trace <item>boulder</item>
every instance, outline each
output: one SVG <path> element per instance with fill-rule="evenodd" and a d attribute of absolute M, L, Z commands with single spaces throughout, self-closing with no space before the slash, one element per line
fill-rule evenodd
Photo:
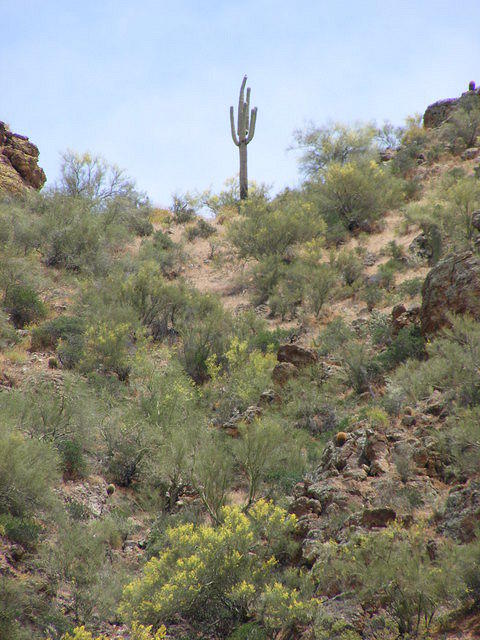
<path fill-rule="evenodd" d="M 438 127 L 448 120 L 452 113 L 457 107 L 469 102 L 479 96 L 479 89 L 472 89 L 470 83 L 469 90 L 465 92 L 458 98 L 444 99 L 438 101 L 428 106 L 423 117 L 423 123 L 425 128 L 429 129 Z"/>
<path fill-rule="evenodd" d="M 285 385 L 288 380 L 292 378 L 297 376 L 299 372 L 297 367 L 293 364 L 289 362 L 278 362 L 272 372 L 272 378 L 273 382 L 281 386 Z"/>
<path fill-rule="evenodd" d="M 438 127 L 445 122 L 458 104 L 458 99 L 446 99 L 440 100 L 428 106 L 423 117 L 423 123 L 425 128 L 429 129 Z"/>
<path fill-rule="evenodd" d="M 45 172 L 38 165 L 39 150 L 27 137 L 11 132 L 6 124 L 0 121 L 0 193 L 6 193 L 15 195 L 20 194 L 27 189 L 41 189 L 46 180 Z"/>
<path fill-rule="evenodd" d="M 467 149 L 461 154 L 461 159 L 465 161 L 474 159 L 478 156 L 480 152 L 480 148 L 476 147 L 472 147 Z"/>
<path fill-rule="evenodd" d="M 318 361 L 318 356 L 316 352 L 310 349 L 305 348 L 295 344 L 287 344 L 279 347 L 277 354 L 277 360 L 281 363 L 289 363 L 294 365 L 297 367 L 302 367 L 314 364 Z"/>
<path fill-rule="evenodd" d="M 393 509 L 386 507 L 378 507 L 380 508 L 365 509 L 360 520 L 361 525 L 368 528 L 379 527 L 386 527 L 389 523 L 394 521 L 397 517 L 396 513 Z"/>
<path fill-rule="evenodd" d="M 439 532 L 446 534 L 462 542 L 469 542 L 475 537 L 475 533 L 480 523 L 480 480 L 472 480 L 465 486 L 460 486 L 452 488 L 446 500 L 444 512 L 442 520 L 438 526 Z"/>
<path fill-rule="evenodd" d="M 451 256 L 440 262 L 430 271 L 425 280 L 422 291 L 422 304 L 420 312 L 421 327 L 424 335 L 433 334 L 441 328 L 450 324 L 448 314 L 468 314 L 476 318 L 480 318 L 480 258 L 469 251 Z"/>

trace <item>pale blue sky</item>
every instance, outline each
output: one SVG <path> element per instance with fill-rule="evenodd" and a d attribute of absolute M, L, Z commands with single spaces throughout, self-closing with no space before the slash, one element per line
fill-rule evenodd
<path fill-rule="evenodd" d="M 237 150 L 229 136 L 228 105 L 235 104 L 242 74 L 248 73 L 253 102 L 259 109 L 256 135 L 249 147 L 249 177 L 281 187 L 298 182 L 295 154 L 286 152 L 294 130 L 309 121 L 387 119 L 397 123 L 436 99 L 458 95 L 473 78 L 480 84 L 480 0 L 419 0 L 243 0 L 171 0 L 0 0 L 0 119 L 8 122 L 14 130 L 29 136 L 40 147 L 42 164 L 51 182 L 58 176 L 59 153 L 67 148 L 98 153 L 121 166 L 157 204 L 168 204 L 174 190 L 217 188 L 238 170 Z"/>

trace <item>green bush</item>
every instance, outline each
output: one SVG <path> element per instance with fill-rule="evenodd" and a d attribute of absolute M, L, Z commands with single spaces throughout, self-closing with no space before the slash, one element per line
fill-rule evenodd
<path fill-rule="evenodd" d="M 452 319 L 452 329 L 446 329 L 432 341 L 427 343 L 425 347 L 428 359 L 419 363 L 416 359 L 408 361 L 397 369 L 389 384 L 392 394 L 396 395 L 400 391 L 405 401 L 414 402 L 428 398 L 435 388 L 445 394 L 447 400 L 453 400 L 463 406 L 472 406 L 480 403 L 480 382 L 478 376 L 478 368 L 480 364 L 480 325 L 469 317 L 457 317 Z M 460 361 L 462 366 L 457 366 Z"/>
<path fill-rule="evenodd" d="M 283 259 L 288 249 L 296 244 L 322 237 L 325 230 L 325 225 L 314 206 L 298 193 L 292 192 L 288 196 L 280 197 L 271 201 L 247 201 L 242 210 L 242 214 L 234 219 L 231 223 L 228 230 L 228 236 L 237 251 L 240 258 L 252 257 L 259 261 L 268 256 L 277 256 Z"/>
<path fill-rule="evenodd" d="M 0 515 L 0 529 L 12 542 L 20 544 L 26 548 L 33 549 L 37 541 L 42 528 L 41 526 L 30 517 L 17 517 L 5 512 L 4 514 Z"/>
<path fill-rule="evenodd" d="M 339 224 L 349 231 L 353 231 L 359 228 L 368 231 L 372 230 L 372 225 L 377 221 L 390 209 L 399 205 L 403 198 L 401 181 L 393 176 L 387 169 L 378 165 L 372 160 L 360 160 L 355 162 L 339 163 L 330 163 L 322 174 L 320 179 L 312 186 L 314 196 L 318 204 L 319 210 L 327 224 L 328 228 L 335 228 Z"/>
<path fill-rule="evenodd" d="M 344 282 L 347 286 L 351 286 L 362 277 L 363 271 L 363 265 L 360 259 L 354 252 L 344 249 L 336 254 L 332 253 L 330 259 L 331 264 L 335 267 L 340 274 Z"/>
<path fill-rule="evenodd" d="M 397 336 L 393 339 L 386 349 L 378 356 L 377 361 L 384 370 L 388 370 L 392 369 L 409 358 L 421 359 L 425 353 L 425 342 L 421 333 L 420 328 L 414 325 L 411 325 L 401 328 Z"/>
<path fill-rule="evenodd" d="M 341 123 L 334 123 L 319 127 L 312 125 L 304 130 L 295 130 L 294 135 L 297 147 L 305 151 L 300 159 L 300 165 L 303 172 L 309 177 L 315 177 L 319 172 L 324 170 L 332 163 L 344 164 L 352 160 L 367 157 L 373 158 L 377 149 L 376 140 L 378 132 L 374 124 L 372 123 L 350 127 Z"/>
<path fill-rule="evenodd" d="M 216 233 L 215 227 L 203 218 L 199 218 L 195 224 L 186 228 L 187 240 L 192 241 L 198 237 L 206 239 Z"/>
<path fill-rule="evenodd" d="M 68 340 L 75 336 L 82 336 L 84 329 L 83 322 L 80 318 L 69 316 L 58 316 L 58 317 L 48 321 L 39 326 L 34 328 L 31 334 L 31 350 L 36 351 L 44 349 L 48 349 L 55 350 L 60 340 Z"/>
<path fill-rule="evenodd" d="M 32 516 L 50 503 L 50 490 L 54 482 L 58 478 L 57 461 L 53 448 L 49 444 L 35 440 L 23 437 L 19 432 L 11 431 L 0 420 L 0 513 L 9 514 L 15 517 L 22 518 Z"/>
<path fill-rule="evenodd" d="M 66 477 L 82 476 L 86 467 L 86 456 L 94 447 L 97 425 L 101 415 L 99 404 L 93 395 L 81 381 L 67 374 L 61 384 L 46 377 L 37 377 L 31 385 L 13 391 L 0 399 L 0 412 L 17 426 L 21 432 L 43 442 L 52 443 L 58 451 L 62 470 Z"/>
<path fill-rule="evenodd" d="M 477 94 L 467 96 L 463 96 L 459 105 L 453 112 L 447 121 L 440 127 L 439 134 L 440 138 L 451 148 L 453 152 L 460 152 L 467 148 L 475 146 L 480 134 L 480 102 Z"/>
<path fill-rule="evenodd" d="M 8 287 L 5 293 L 4 300 L 4 307 L 16 328 L 22 328 L 26 325 L 44 318 L 47 312 L 46 308 L 35 289 L 27 285 L 13 284 Z"/>
<path fill-rule="evenodd" d="M 384 608 L 390 620 L 394 622 L 399 637 L 417 637 L 420 632 L 427 634 L 437 611 L 443 606 L 452 606 L 464 590 L 453 544 L 446 542 L 439 545 L 434 559 L 428 551 L 428 536 L 424 527 L 416 525 L 404 530 L 400 525 L 394 524 L 381 531 L 353 537 L 347 544 L 325 543 L 319 551 L 314 571 L 318 584 L 318 593 L 329 593 L 352 592 L 355 598 L 363 607 Z"/>
<path fill-rule="evenodd" d="M 0 350 L 12 344 L 14 344 L 18 341 L 18 337 L 16 332 L 14 328 L 10 322 L 7 314 L 0 309 Z"/>

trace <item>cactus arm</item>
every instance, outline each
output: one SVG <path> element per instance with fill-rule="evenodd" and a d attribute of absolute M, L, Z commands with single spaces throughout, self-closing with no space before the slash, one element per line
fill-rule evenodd
<path fill-rule="evenodd" d="M 250 109 L 250 96 L 251 90 L 249 86 L 247 89 L 246 95 L 245 110 L 245 129 L 246 133 L 248 133 L 250 125 L 249 117 Z"/>
<path fill-rule="evenodd" d="M 255 131 L 256 120 L 257 116 L 257 107 L 256 107 L 251 110 L 250 125 L 250 127 L 248 132 L 248 136 L 246 140 L 246 144 L 248 144 L 253 139 Z"/>
<path fill-rule="evenodd" d="M 239 141 L 235 130 L 234 117 L 234 109 L 232 105 L 230 108 L 230 115 L 231 133 L 233 141 L 236 146 L 239 146 Z"/>
<path fill-rule="evenodd" d="M 237 130 L 239 141 L 241 141 L 244 137 L 244 131 L 242 137 L 242 130 L 241 130 L 244 118 L 243 119 L 244 97 L 244 92 L 247 79 L 247 76 L 245 75 L 242 82 L 239 95 L 238 112 L 238 123 Z"/>

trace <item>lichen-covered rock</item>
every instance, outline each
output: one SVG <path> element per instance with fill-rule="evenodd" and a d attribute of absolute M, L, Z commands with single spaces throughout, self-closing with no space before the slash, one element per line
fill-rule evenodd
<path fill-rule="evenodd" d="M 465 486 L 454 487 L 450 492 L 446 501 L 443 518 L 438 526 L 439 532 L 444 533 L 462 542 L 470 542 L 475 536 L 475 532 L 480 523 L 480 480 L 472 480 Z"/>
<path fill-rule="evenodd" d="M 480 258 L 469 252 L 465 252 L 451 256 L 440 262 L 430 271 L 425 280 L 422 291 L 422 304 L 420 314 L 422 331 L 424 335 L 432 334 L 442 327 L 449 325 L 448 314 L 468 314 L 477 319 L 480 319 Z"/>
<path fill-rule="evenodd" d="M 0 121 L 0 194 L 4 193 L 16 195 L 21 193 L 28 189 L 41 189 L 46 180 L 45 172 L 38 165 L 39 150 L 27 137 L 11 132 L 5 123 Z"/>

